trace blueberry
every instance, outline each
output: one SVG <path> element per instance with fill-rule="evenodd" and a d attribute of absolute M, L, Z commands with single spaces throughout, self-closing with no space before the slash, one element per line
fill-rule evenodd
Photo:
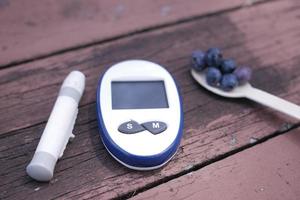
<path fill-rule="evenodd" d="M 205 60 L 206 64 L 210 67 L 219 67 L 221 64 L 222 60 L 222 56 L 221 51 L 217 48 L 212 48 L 208 49 L 205 56 Z"/>
<path fill-rule="evenodd" d="M 232 73 L 236 68 L 236 64 L 234 60 L 232 59 L 224 59 L 221 64 L 221 68 L 220 66 L 222 72 L 225 73 Z"/>
<path fill-rule="evenodd" d="M 199 50 L 198 51 L 194 51 L 192 54 L 192 67 L 197 71 L 202 71 L 205 67 L 205 53 Z"/>
<path fill-rule="evenodd" d="M 240 85 L 242 85 L 248 82 L 251 78 L 252 74 L 252 70 L 248 67 L 241 67 L 237 68 L 234 72 L 234 73 L 236 76 L 238 80 Z"/>
<path fill-rule="evenodd" d="M 234 89 L 238 84 L 238 80 L 236 76 L 237 75 L 235 75 L 231 73 L 229 74 L 227 74 L 223 75 L 221 82 L 221 89 L 225 90 L 226 91 L 230 91 Z"/>
<path fill-rule="evenodd" d="M 222 74 L 220 70 L 214 67 L 209 67 L 206 72 L 206 80 L 209 85 L 213 86 L 217 86 L 219 83 L 222 77 Z"/>

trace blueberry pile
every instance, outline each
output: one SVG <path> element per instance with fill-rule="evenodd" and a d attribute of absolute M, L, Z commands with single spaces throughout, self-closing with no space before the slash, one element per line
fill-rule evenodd
<path fill-rule="evenodd" d="M 192 52 L 192 65 L 195 70 L 200 72 L 204 72 L 206 76 L 206 80 L 209 85 L 220 88 L 225 91 L 230 91 L 239 85 L 242 85 L 248 82 L 251 78 L 252 73 L 250 67 L 238 67 L 237 69 L 236 62 L 232 59 L 224 59 L 221 52 L 218 48 L 211 48 L 204 52 L 200 50 Z"/>

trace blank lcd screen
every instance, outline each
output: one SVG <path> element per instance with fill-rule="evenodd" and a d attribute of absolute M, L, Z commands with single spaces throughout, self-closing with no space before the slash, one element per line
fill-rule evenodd
<path fill-rule="evenodd" d="M 112 109 L 137 109 L 158 108 L 169 108 L 168 103 L 164 82 L 165 81 L 115 81 L 111 83 L 112 93 Z"/>

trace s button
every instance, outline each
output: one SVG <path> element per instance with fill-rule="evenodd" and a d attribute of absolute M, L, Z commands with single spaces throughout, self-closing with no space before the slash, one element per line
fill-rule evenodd
<path fill-rule="evenodd" d="M 142 126 L 135 121 L 132 120 L 121 124 L 118 129 L 118 131 L 119 131 L 126 134 L 132 134 L 140 132 L 145 130 L 143 126 Z"/>

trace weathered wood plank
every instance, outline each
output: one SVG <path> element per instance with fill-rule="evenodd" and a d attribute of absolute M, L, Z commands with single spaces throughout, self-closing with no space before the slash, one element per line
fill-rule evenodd
<path fill-rule="evenodd" d="M 101 199 L 107 199 L 126 194 L 131 191 L 134 195 L 134 191 L 147 185 L 155 183 L 175 174 L 190 170 L 197 165 L 204 162 L 247 144 L 260 139 L 265 135 L 269 135 L 274 129 L 270 126 L 266 126 L 261 122 L 253 122 L 260 112 L 255 112 L 251 118 L 243 121 L 243 115 L 238 126 L 230 125 L 222 127 L 218 126 L 210 129 L 204 127 L 202 131 L 197 130 L 197 134 L 189 132 L 185 132 L 185 137 L 181 145 L 179 152 L 175 157 L 167 166 L 162 169 L 149 172 L 137 172 L 126 169 L 111 158 L 104 148 L 100 140 L 96 122 L 94 121 L 84 124 L 77 125 L 75 130 L 76 138 L 68 147 L 63 158 L 57 165 L 54 178 L 49 184 L 45 183 L 38 183 L 30 179 L 25 172 L 25 168 L 32 156 L 40 135 L 45 125 L 40 125 L 35 127 L 15 132 L 15 135 L 1 140 L 1 154 L 0 195 L 1 199 L 50 199 L 54 198 L 71 199 L 77 198 L 80 199 L 90 198 Z M 94 111 L 94 106 L 88 110 Z"/>
<path fill-rule="evenodd" d="M 9 134 L 3 125 L 1 128 L 2 132 L 0 143 L 0 198 L 21 199 L 86 198 L 105 199 L 119 196 L 162 181 L 182 172 L 188 171 L 204 162 L 234 150 L 271 134 L 281 129 L 286 130 L 286 122 L 292 122 L 292 120 L 245 100 L 226 100 L 210 94 L 198 86 L 188 73 L 190 52 L 196 48 L 206 49 L 211 46 L 220 46 L 225 50 L 225 54 L 237 58 L 238 62 L 254 66 L 255 74 L 253 81 L 254 85 L 300 104 L 299 89 L 299 58 L 299 40 L 297 36 L 300 28 L 297 17 L 299 9 L 296 1 L 277 1 L 229 13 L 210 17 L 116 41 L 108 44 L 100 45 L 5 70 L 0 71 L 1 111 L 7 113 L 8 118 L 1 118 L 1 122 L 11 123 Z M 185 132 L 179 153 L 167 166 L 159 170 L 148 172 L 136 172 L 126 169 L 113 160 L 104 149 L 98 134 L 95 111 L 95 93 L 98 76 L 109 64 L 128 58 L 146 58 L 163 64 L 177 79 L 183 93 L 185 116 Z M 58 163 L 53 181 L 48 184 L 43 184 L 32 181 L 25 173 L 25 166 L 30 160 L 44 126 L 62 79 L 71 69 L 79 69 L 88 75 L 86 92 L 83 99 L 75 132 L 76 138 L 68 147 L 62 160 Z M 17 126 L 23 130 L 14 130 L 12 126 Z M 284 56 L 280 56 L 279 50 L 284 50 Z M 283 30 L 279 25 L 285 23 Z M 38 95 L 42 100 L 35 99 Z"/>
<path fill-rule="evenodd" d="M 106 1 L 88 0 L 82 1 L 76 0 L 48 1 L 33 1 L 29 2 L 4 0 L 0 2 L 0 66 L 53 53 L 61 50 L 80 46 L 98 41 L 108 40 L 107 39 L 152 27 L 175 22 L 187 18 L 204 15 L 210 13 L 241 6 L 245 2 L 242 0 L 234 0 L 220 1 L 216 0 L 204 1 L 191 0 L 181 1 L 180 0 L 154 1 L 141 0 L 136 1 L 128 0 L 122 2 L 104 0 Z"/>
<path fill-rule="evenodd" d="M 196 200 L 200 199 L 213 200 L 221 199 L 225 200 L 238 199 L 250 200 L 254 199 L 291 200 L 297 200 L 300 196 L 300 162 L 299 158 L 300 150 L 300 129 L 297 129 L 287 134 L 282 135 L 225 159 L 166 183 L 140 194 L 131 199 L 136 200 L 149 199 L 153 200 L 170 199 L 176 200 L 177 199 Z"/>
<path fill-rule="evenodd" d="M 223 15 L 219 18 L 209 18 L 189 23 L 131 37 L 103 45 L 99 45 L 65 54 L 3 70 L 0 71 L 0 111 L 8 114 L 0 116 L 0 135 L 7 132 L 16 130 L 37 124 L 46 120 L 52 107 L 62 80 L 71 70 L 78 69 L 83 71 L 87 76 L 87 88 L 81 104 L 84 105 L 95 101 L 96 82 L 100 74 L 111 64 L 124 59 L 141 58 L 149 59 L 165 65 L 183 85 L 183 90 L 194 91 L 190 95 L 194 94 L 197 87 L 186 79 L 191 80 L 184 66 L 188 67 L 190 53 L 197 48 L 205 49 L 211 46 L 219 46 L 225 49 L 225 54 L 236 58 L 240 63 L 261 67 L 256 70 L 264 73 L 257 73 L 257 79 L 253 82 L 256 86 L 276 94 L 282 93 L 287 84 L 292 84 L 287 80 L 295 78 L 300 70 L 293 70 L 298 63 L 297 57 L 299 56 L 298 49 L 299 39 L 297 35 L 299 31 L 298 25 L 297 10 L 293 11 L 288 14 L 282 14 L 296 3 L 288 1 L 281 4 L 285 6 L 281 9 L 277 7 L 273 8 L 280 15 L 284 15 L 278 20 L 270 17 L 264 19 L 264 13 L 259 13 L 254 9 L 238 15 Z M 269 82 L 264 80 L 265 72 L 272 79 L 279 79 Z M 14 113 L 18 113 L 18 117 L 16 118 Z M 260 16 L 254 18 L 255 14 Z M 256 19 L 255 23 L 250 21 Z M 269 71 L 267 68 L 275 69 Z M 291 22 L 286 24 L 286 20 Z M 272 84 L 276 82 L 281 84 Z"/>

